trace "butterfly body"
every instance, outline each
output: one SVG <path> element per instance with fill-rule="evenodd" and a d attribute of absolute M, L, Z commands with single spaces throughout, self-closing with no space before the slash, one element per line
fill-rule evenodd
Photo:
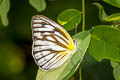
<path fill-rule="evenodd" d="M 34 58 L 35 61 L 41 70 L 51 70 L 55 69 L 59 67 L 70 58 L 71 54 L 72 56 L 76 49 L 76 47 L 72 39 L 65 29 L 63 28 L 58 24 L 46 17 L 41 15 L 35 15 L 37 16 L 33 16 L 31 24 L 32 26 L 32 33 L 33 41 L 32 50 L 32 54 Z"/>

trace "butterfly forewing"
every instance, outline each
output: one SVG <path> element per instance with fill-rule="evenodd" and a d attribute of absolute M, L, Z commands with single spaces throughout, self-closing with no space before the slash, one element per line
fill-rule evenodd
<path fill-rule="evenodd" d="M 51 70 L 57 68 L 63 64 L 70 56 L 71 54 L 68 52 L 73 51 L 74 51 L 74 45 L 72 40 L 68 33 L 59 25 L 51 20 L 44 16 L 38 15 L 34 16 L 33 15 L 32 22 L 32 33 L 33 41 L 32 54 L 35 60 L 35 61 L 40 68 L 40 69 L 45 70 Z"/>

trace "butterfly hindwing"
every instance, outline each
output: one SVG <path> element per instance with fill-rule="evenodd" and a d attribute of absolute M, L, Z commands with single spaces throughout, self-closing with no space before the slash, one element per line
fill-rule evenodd
<path fill-rule="evenodd" d="M 33 41 L 32 54 L 35 60 L 35 61 L 40 68 L 40 69 L 45 70 L 51 70 L 57 68 L 63 64 L 70 56 L 71 54 L 69 52 L 71 48 L 71 51 L 74 47 L 73 41 L 72 40 L 68 33 L 59 25 L 46 17 L 45 16 L 37 15 L 38 16 L 33 16 L 32 21 L 32 33 Z"/>

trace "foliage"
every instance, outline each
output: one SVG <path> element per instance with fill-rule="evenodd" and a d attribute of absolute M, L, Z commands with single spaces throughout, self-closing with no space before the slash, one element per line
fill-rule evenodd
<path fill-rule="evenodd" d="M 108 17 L 105 11 L 104 10 L 103 6 L 98 3 L 93 3 L 93 5 L 96 5 L 98 7 L 99 11 L 99 18 L 101 22 L 106 22 L 106 18 Z"/>
<path fill-rule="evenodd" d="M 1 61 L 0 70 L 0 79 L 3 80 L 31 80 L 36 78 L 36 80 L 69 80 L 67 79 L 74 80 L 84 80 L 88 79 L 95 80 L 107 80 L 113 80 L 113 75 L 115 80 L 120 80 L 120 36 L 119 38 L 120 32 L 120 15 L 119 11 L 120 5 L 120 1 L 118 0 L 108 0 L 98 1 L 86 0 L 85 4 L 83 0 L 70 0 L 68 4 L 68 0 L 31 0 L 27 1 L 23 0 L 18 1 L 12 0 L 0 0 L 0 38 L 1 36 L 0 43 L 0 63 Z M 58 23 L 64 27 L 68 32 L 69 30 L 70 35 L 73 35 L 73 40 L 76 41 L 77 46 L 77 50 L 74 54 L 65 64 L 58 68 L 54 70 L 50 71 L 43 71 L 39 69 L 33 61 L 33 59 L 31 53 L 31 45 L 32 43 L 30 21 L 31 17 L 36 14 L 38 15 L 40 14 L 45 15 L 50 18 L 56 21 L 57 18 Z M 86 63 L 87 67 L 90 68 L 90 67 L 94 65 L 98 67 L 100 65 L 96 65 L 96 63 L 102 65 L 109 65 L 109 70 L 107 66 L 107 68 L 111 73 L 102 70 L 105 70 L 102 68 L 100 68 L 100 71 L 93 71 L 89 69 L 89 75 L 86 76 L 86 72 L 87 70 L 84 63 Z M 112 79 L 109 79 L 108 75 L 112 74 L 112 69 L 113 67 L 113 74 Z M 101 75 L 97 76 L 96 73 L 98 73 L 107 74 L 101 77 L 100 79 Z M 106 59 L 110 61 L 107 63 L 103 63 Z M 87 59 L 85 61 L 84 59 L 87 55 Z M 96 5 L 98 9 L 98 11 L 95 6 L 92 5 Z M 37 76 L 36 76 L 36 72 L 38 68 Z M 7 26 L 8 27 L 3 27 L 3 26 Z M 77 32 L 77 34 L 73 33 Z"/>
<path fill-rule="evenodd" d="M 0 0 L 0 15 L 3 25 L 6 26 L 8 25 L 8 21 L 7 14 L 9 10 L 10 6 L 10 4 L 9 0 Z"/>
<path fill-rule="evenodd" d="M 81 15 L 79 11 L 74 9 L 70 9 L 66 10 L 59 14 L 57 20 L 59 24 L 63 25 L 63 27 L 67 30 L 71 30 L 77 27 L 81 20 Z"/>
<path fill-rule="evenodd" d="M 36 10 L 40 12 L 44 10 L 45 10 L 46 6 L 46 4 L 45 0 L 29 0 L 29 2 Z"/>
<path fill-rule="evenodd" d="M 113 6 L 120 8 L 120 1 L 118 0 L 102 0 L 105 2 Z"/>
<path fill-rule="evenodd" d="M 115 80 L 120 80 L 120 64 L 116 62 L 111 61 L 111 64 L 114 70 L 113 69 L 113 74 L 115 78 Z"/>
<path fill-rule="evenodd" d="M 91 34 L 91 42 L 89 48 L 89 52 L 93 57 L 99 61 L 103 60 L 104 59 L 109 59 L 113 61 L 120 62 L 120 57 L 119 59 L 120 53 L 119 55 L 120 51 L 120 45 L 119 47 L 120 43 L 120 39 L 119 34 L 120 36 L 120 30 L 112 26 L 102 25 L 98 26 L 96 26 L 90 30 Z"/>
<path fill-rule="evenodd" d="M 116 13 L 109 16 L 108 16 L 104 10 L 103 6 L 98 3 L 92 3 L 97 6 L 99 10 L 99 18 L 101 22 L 112 22 L 110 21 L 115 22 L 120 21 L 120 13 Z"/>

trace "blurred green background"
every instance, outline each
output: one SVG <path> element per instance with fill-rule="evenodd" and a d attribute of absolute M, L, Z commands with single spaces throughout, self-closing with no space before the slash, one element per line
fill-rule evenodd
<path fill-rule="evenodd" d="M 50 0 L 46 0 L 47 6 L 45 10 L 41 12 L 38 12 L 30 5 L 28 0 L 10 0 L 11 6 L 10 5 L 10 10 L 8 14 L 9 23 L 8 26 L 2 26 L 1 22 L 0 25 L 0 80 L 35 80 L 38 68 L 33 59 L 31 52 L 32 43 L 31 24 L 31 19 L 33 15 L 43 15 L 48 17 L 55 21 L 57 21 L 56 19 L 59 14 L 60 13 L 64 10 L 69 9 L 78 9 L 76 10 L 82 11 L 81 6 L 81 0 Z M 82 67 L 82 76 L 83 80 L 114 80 L 112 73 L 112 68 L 109 60 L 103 60 L 102 62 L 98 62 L 91 56 L 87 53 L 81 65 Z M 93 26 L 102 24 L 100 22 L 98 18 L 98 9 L 91 3 L 98 2 L 104 6 L 106 12 L 109 14 L 120 12 L 120 10 L 119 9 L 109 5 L 108 4 L 103 2 L 100 0 L 86 0 L 86 30 L 91 29 Z M 72 80 L 79 80 L 79 72 L 77 71 L 73 76 L 71 79 Z M 81 23 L 78 27 L 78 31 L 81 31 Z M 75 35 L 71 33 L 71 37 L 73 35 Z M 73 31 L 69 31 L 69 33 L 71 32 Z"/>

